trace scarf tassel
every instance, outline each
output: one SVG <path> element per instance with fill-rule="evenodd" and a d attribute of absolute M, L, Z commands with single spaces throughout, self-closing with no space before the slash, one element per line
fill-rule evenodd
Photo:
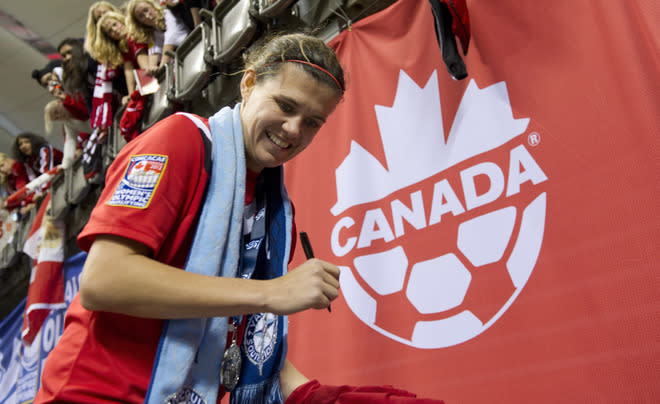
<path fill-rule="evenodd" d="M 230 400 L 230 404 L 266 404 L 283 403 L 284 401 L 283 395 L 281 389 L 279 377 L 279 372 L 273 375 L 273 376 L 258 383 L 238 386 L 231 394 Z"/>

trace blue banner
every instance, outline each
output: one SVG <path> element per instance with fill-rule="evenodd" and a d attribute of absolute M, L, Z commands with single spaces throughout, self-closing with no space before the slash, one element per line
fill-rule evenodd
<path fill-rule="evenodd" d="M 59 339 L 63 331 L 65 309 L 52 310 L 32 344 L 28 347 L 22 344 L 20 334 L 25 306 L 25 299 L 0 324 L 0 404 L 32 403 L 41 382 L 41 370 L 48 355 Z M 79 281 L 86 254 L 82 252 L 65 260 L 63 265 L 65 288 L 65 301 L 68 306 L 79 290 Z"/>

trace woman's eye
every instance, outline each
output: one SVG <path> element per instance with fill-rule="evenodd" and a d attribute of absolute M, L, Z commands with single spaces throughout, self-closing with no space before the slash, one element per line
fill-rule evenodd
<path fill-rule="evenodd" d="M 282 112 L 289 113 L 293 112 L 293 107 L 290 105 L 284 102 L 279 101 L 278 104 Z"/>
<path fill-rule="evenodd" d="M 317 120 L 313 119 L 306 119 L 305 122 L 306 126 L 313 129 L 318 129 L 321 125 Z"/>

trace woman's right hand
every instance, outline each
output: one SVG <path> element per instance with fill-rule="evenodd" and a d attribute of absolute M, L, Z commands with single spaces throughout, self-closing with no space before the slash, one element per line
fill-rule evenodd
<path fill-rule="evenodd" d="M 281 315 L 291 314 L 311 308 L 318 309 L 326 309 L 334 299 L 338 297 L 339 291 L 339 280 L 340 268 L 330 263 L 319 259 L 311 258 L 285 275 L 269 281 L 269 288 L 266 295 L 268 312 Z"/>

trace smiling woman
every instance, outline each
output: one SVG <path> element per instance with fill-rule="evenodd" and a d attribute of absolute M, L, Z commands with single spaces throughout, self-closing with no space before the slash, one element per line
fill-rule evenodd
<path fill-rule="evenodd" d="M 301 33 L 273 38 L 248 56 L 240 87 L 243 102 L 220 110 L 208 120 L 192 114 L 172 114 L 127 144 L 107 170 L 105 189 L 77 241 L 89 253 L 82 272 L 80 295 L 70 304 L 66 329 L 43 370 L 43 384 L 34 402 L 94 402 L 101 391 L 108 402 L 164 402 L 175 397 L 201 397 L 204 402 L 213 402 L 227 390 L 240 402 L 260 402 L 269 397 L 280 403 L 308 380 L 286 360 L 287 315 L 309 309 L 325 309 L 338 295 L 339 268 L 331 263 L 312 258 L 288 272 L 294 241 L 293 210 L 283 183 L 282 165 L 305 149 L 341 99 L 344 91 L 344 73 L 333 51 L 321 40 Z M 223 377 L 180 379 L 181 374 L 215 374 L 222 368 Z M 249 345 L 254 356 L 242 358 L 238 343 Z M 272 335 L 267 347 L 254 341 L 262 335 Z M 243 367 L 228 366 L 226 356 L 243 363 Z M 196 352 L 203 352 L 194 362 L 179 361 L 180 356 L 194 358 Z M 186 319 L 208 319 L 208 330 L 199 322 Z M 181 344 L 178 335 L 188 336 Z M 113 367 L 105 366 L 110 357 Z"/>

